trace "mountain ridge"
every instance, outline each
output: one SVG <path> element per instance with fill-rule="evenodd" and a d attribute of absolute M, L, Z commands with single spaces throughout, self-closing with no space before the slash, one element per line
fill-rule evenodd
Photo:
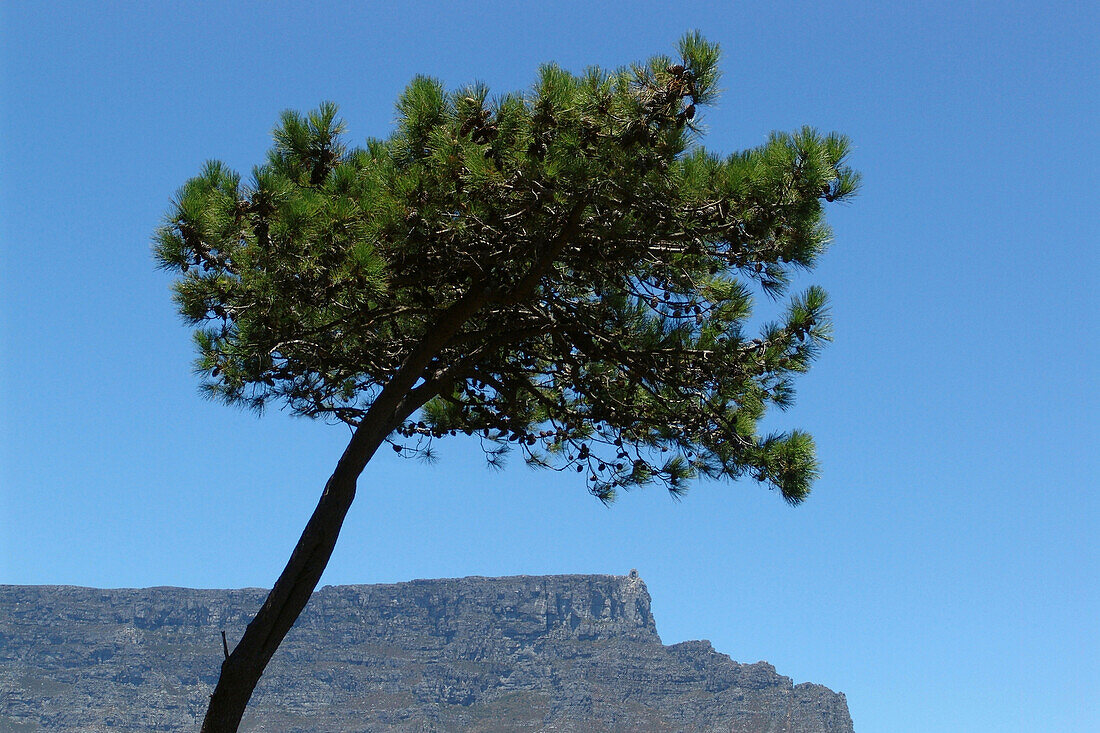
<path fill-rule="evenodd" d="M 515 730 L 714 731 L 749 733 L 852 733 L 845 697 L 813 682 L 794 683 L 767 663 L 739 664 L 701 640 L 664 646 L 658 635 L 646 585 L 633 571 L 628 575 L 563 575 L 420 579 L 392 584 L 325 586 L 317 591 L 260 682 L 241 731 L 511 731 Z M 98 589 L 73 586 L 0 586 L 0 730 L 195 730 L 216 678 L 222 655 L 220 631 L 224 629 L 232 646 L 267 593 L 264 589 L 192 589 L 167 586 L 142 589 Z"/>

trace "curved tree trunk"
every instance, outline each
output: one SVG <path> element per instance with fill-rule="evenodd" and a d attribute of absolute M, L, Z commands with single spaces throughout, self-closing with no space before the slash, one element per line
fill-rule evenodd
<path fill-rule="evenodd" d="M 394 429 L 439 391 L 441 380 L 425 378 L 425 370 L 442 347 L 487 300 L 483 288 L 472 289 L 451 305 L 428 332 L 424 341 L 407 358 L 397 373 L 377 397 L 356 429 L 286 565 L 260 610 L 250 623 L 237 646 L 224 662 L 201 729 L 201 733 L 236 733 L 248 702 L 266 666 L 308 602 L 331 556 L 345 517 L 354 499 L 357 479 L 372 456 Z"/>
<path fill-rule="evenodd" d="M 357 478 L 370 458 L 389 433 L 388 429 L 363 430 L 368 426 L 360 425 L 331 477 L 287 564 L 258 613 L 250 623 L 239 643 L 224 662 L 201 729 L 202 733 L 235 733 L 251 696 L 266 666 L 308 602 L 331 556 L 343 522 L 355 496 Z"/>

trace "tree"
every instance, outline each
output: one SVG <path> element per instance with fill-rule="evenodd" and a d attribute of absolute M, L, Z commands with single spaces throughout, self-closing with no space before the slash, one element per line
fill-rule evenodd
<path fill-rule="evenodd" d="M 434 440 L 460 433 L 476 437 L 492 465 L 514 451 L 534 466 L 575 473 L 595 497 L 609 503 L 617 491 L 657 481 L 678 496 L 694 477 L 750 477 L 773 487 L 792 505 L 805 499 L 816 471 L 812 437 L 800 431 L 759 436 L 756 427 L 768 405 L 790 406 L 793 376 L 806 370 L 829 335 L 825 293 L 815 286 L 791 298 L 784 319 L 747 335 L 754 289 L 779 297 L 794 270 L 811 268 L 830 240 L 821 202 L 845 200 L 855 191 L 859 177 L 846 165 L 847 139 L 810 130 L 774 135 L 758 148 L 720 158 L 701 147 L 698 109 L 716 99 L 719 49 L 696 33 L 681 39 L 678 60 L 663 56 L 610 73 L 593 67 L 578 77 L 554 65 L 543 66 L 531 91 L 491 98 L 482 84 L 447 93 L 437 80 L 417 76 L 397 101 L 398 123 L 391 137 L 348 148 L 335 105 L 327 103 L 306 115 L 284 112 L 266 162 L 254 169 L 250 183 L 215 161 L 181 188 L 154 242 L 159 265 L 180 275 L 173 288 L 181 313 L 196 329 L 197 369 L 207 396 L 257 410 L 276 402 L 296 414 L 349 425 L 353 434 L 281 576 L 222 669 L 202 731 L 235 731 L 264 668 L 301 612 L 323 573 L 364 466 L 384 443 L 403 455 L 430 455 Z"/>

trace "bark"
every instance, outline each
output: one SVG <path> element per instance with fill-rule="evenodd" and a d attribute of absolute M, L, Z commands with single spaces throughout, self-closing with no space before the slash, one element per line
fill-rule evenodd
<path fill-rule="evenodd" d="M 311 597 L 331 556 L 343 522 L 355 496 L 357 478 L 365 464 L 390 432 L 381 425 L 367 431 L 365 423 L 359 427 L 328 482 L 316 507 L 287 564 L 260 610 L 247 628 L 240 642 L 223 663 L 219 680 L 211 699 L 202 727 L 202 733 L 233 733 L 237 730 L 249 700 L 267 664 Z"/>

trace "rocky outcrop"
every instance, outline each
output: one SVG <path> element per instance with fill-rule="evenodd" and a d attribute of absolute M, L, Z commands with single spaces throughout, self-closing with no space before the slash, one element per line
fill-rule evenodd
<path fill-rule="evenodd" d="M 374 731 L 709 731 L 748 733 L 851 733 L 852 725 L 844 696 L 815 684 L 794 684 L 767 663 L 738 664 L 703 640 L 663 646 L 657 634 L 645 584 L 633 573 L 629 576 L 563 576 L 421 580 L 402 584 L 326 587 L 317 592 L 262 678 L 240 730 L 291 733 Z M 0 731 L 196 731 L 222 660 L 221 630 L 226 630 L 231 646 L 266 595 L 263 590 L 200 590 L 173 588 L 106 590 L 59 586 L 0 586 Z"/>

